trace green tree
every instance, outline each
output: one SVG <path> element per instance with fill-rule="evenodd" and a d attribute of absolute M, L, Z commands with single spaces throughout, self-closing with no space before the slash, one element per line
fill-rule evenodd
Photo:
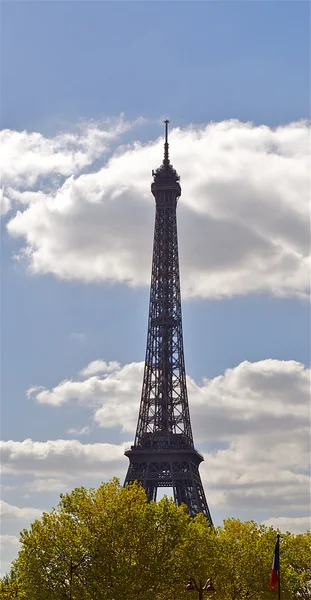
<path fill-rule="evenodd" d="M 295 536 L 288 532 L 281 537 L 281 562 L 280 566 L 281 570 L 281 586 L 284 597 L 290 600 L 309 600 L 311 597 L 311 533 L 309 531 L 304 534 L 300 534 Z"/>
<path fill-rule="evenodd" d="M 242 523 L 239 519 L 229 519 L 224 522 L 224 526 L 217 528 L 217 574 L 214 583 L 221 592 L 221 599 L 226 600 L 264 600 L 272 597 L 269 588 L 269 582 L 275 538 L 275 532 L 268 530 L 252 521 Z"/>
<path fill-rule="evenodd" d="M 192 520 L 184 506 L 178 508 L 172 500 L 165 498 L 158 502 L 147 503 L 144 489 L 137 484 L 123 488 L 116 479 L 95 489 L 78 488 L 61 497 L 58 507 L 49 513 L 45 513 L 21 534 L 21 548 L 12 573 L 1 585 L 1 599 L 8 600 L 19 598 L 23 600 L 178 600 L 197 600 L 195 593 L 185 591 L 185 586 L 190 576 L 204 583 L 208 577 L 212 577 L 216 589 L 215 600 L 276 600 L 278 592 L 269 590 L 269 580 L 277 531 L 251 521 L 243 523 L 237 519 L 227 519 L 222 527 L 212 528 L 202 514 Z M 310 558 L 310 533 L 296 536 L 289 533 L 281 536 L 281 571 L 283 600 L 310 600 L 311 563 Z"/>
<path fill-rule="evenodd" d="M 43 514 L 41 520 L 36 520 L 29 530 L 24 530 L 21 535 L 22 548 L 16 562 L 25 597 L 30 600 L 70 600 L 124 600 L 153 599 L 174 583 L 174 557 L 186 531 L 190 519 L 184 507 L 177 507 L 171 500 L 165 499 L 158 503 L 147 503 L 144 490 L 135 484 L 126 488 L 121 487 L 117 480 L 103 485 L 97 490 L 80 488 L 62 497 L 58 508 Z"/>
<path fill-rule="evenodd" d="M 258 525 L 253 521 L 243 523 L 237 519 L 229 519 L 224 521 L 223 527 L 217 527 L 217 543 L 214 550 L 217 552 L 214 583 L 222 600 L 277 600 L 277 588 L 271 592 L 269 585 L 273 556 L 276 540 L 276 534 L 280 532 L 262 525 Z M 296 536 L 288 532 L 281 536 L 280 553 L 281 589 L 283 600 L 311 600 L 311 543 L 310 532 Z"/>
<path fill-rule="evenodd" d="M 13 566 L 8 574 L 4 575 L 4 576 L 0 581 L 0 600 L 15 600 L 22 599 L 22 597 L 19 593 L 19 587 L 18 580 L 17 569 Z"/>

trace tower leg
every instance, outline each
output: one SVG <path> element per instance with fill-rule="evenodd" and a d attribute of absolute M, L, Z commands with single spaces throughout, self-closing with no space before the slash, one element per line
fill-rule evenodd
<path fill-rule="evenodd" d="M 203 513 L 212 525 L 212 521 L 205 495 L 197 464 L 198 460 L 198 455 L 195 450 L 189 451 L 182 461 L 178 460 L 176 454 L 168 451 L 162 456 L 162 460 L 155 460 L 154 453 L 143 456 L 139 455 L 140 460 L 136 460 L 133 455 L 137 455 L 134 449 L 127 453 L 130 459 L 130 464 L 125 481 L 125 486 L 135 481 L 139 481 L 145 489 L 148 502 L 156 500 L 158 487 L 172 487 L 174 499 L 178 505 L 185 504 L 188 508 L 190 515 L 194 516 L 199 513 Z"/>

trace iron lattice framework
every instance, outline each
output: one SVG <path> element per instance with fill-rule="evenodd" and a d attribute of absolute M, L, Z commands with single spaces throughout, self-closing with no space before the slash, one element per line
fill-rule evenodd
<path fill-rule="evenodd" d="M 125 452 L 130 461 L 125 481 L 126 485 L 136 480 L 141 482 L 146 491 L 148 500 L 155 500 L 158 487 L 172 487 L 175 501 L 179 504 L 185 503 L 193 517 L 201 511 L 212 522 L 198 468 L 204 457 L 194 447 L 188 403 L 183 344 L 176 213 L 177 201 L 181 194 L 179 177 L 170 163 L 168 151 L 168 121 L 165 121 L 165 139 L 163 164 L 153 173 L 152 193 L 155 197 L 156 209 L 147 345 L 142 393 L 137 429 L 134 445 Z"/>

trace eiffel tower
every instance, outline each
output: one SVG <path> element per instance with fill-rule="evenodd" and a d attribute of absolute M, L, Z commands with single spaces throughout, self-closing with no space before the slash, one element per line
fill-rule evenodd
<path fill-rule="evenodd" d="M 145 364 L 140 408 L 134 445 L 124 453 L 130 462 L 124 485 L 128 485 L 135 480 L 141 482 L 145 489 L 148 501 L 155 500 L 158 487 L 173 487 L 174 502 L 186 504 L 192 517 L 201 512 L 212 522 L 199 471 L 199 464 L 205 459 L 194 447 L 187 393 L 183 343 L 176 213 L 177 201 L 181 194 L 180 179 L 169 159 L 168 128 L 169 121 L 165 120 L 165 138 L 163 163 L 156 171 L 152 171 L 153 179 L 151 191 L 155 199 L 156 209 L 148 329 Z"/>

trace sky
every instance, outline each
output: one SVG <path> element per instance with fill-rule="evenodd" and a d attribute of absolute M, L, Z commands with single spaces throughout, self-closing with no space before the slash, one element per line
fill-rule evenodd
<path fill-rule="evenodd" d="M 190 409 L 196 447 L 205 455 L 200 470 L 213 520 L 218 525 L 228 516 L 253 520 L 297 533 L 309 528 L 310 389 L 309 230 L 310 3 L 302 1 L 178 1 L 110 2 L 2 0 L 1 80 L 2 266 L 1 274 L 2 324 L 1 396 L 2 480 L 2 572 L 6 572 L 19 549 L 19 531 L 57 503 L 59 494 L 76 486 L 96 486 L 114 476 L 124 479 L 129 461 L 122 454 L 133 439 L 139 407 L 146 337 L 155 202 L 150 192 L 151 171 L 161 164 L 163 153 L 163 118 L 170 118 L 170 157 L 181 178 L 182 195 L 177 207 L 185 353 Z"/>

